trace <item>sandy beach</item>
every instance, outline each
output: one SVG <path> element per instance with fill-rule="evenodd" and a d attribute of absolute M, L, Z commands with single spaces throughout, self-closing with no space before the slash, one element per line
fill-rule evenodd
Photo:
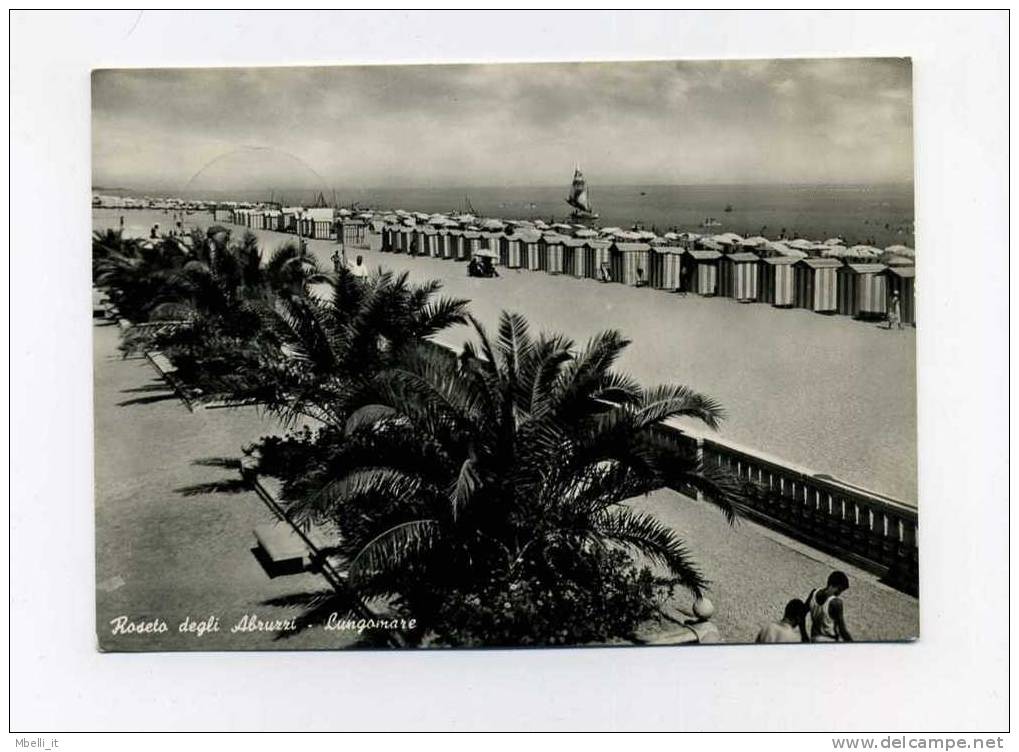
<path fill-rule="evenodd" d="M 914 505 L 917 499 L 916 463 L 915 330 L 887 331 L 875 324 L 800 310 L 780 310 L 764 304 L 740 304 L 725 298 L 709 299 L 541 273 L 502 269 L 500 279 L 468 279 L 464 264 L 444 260 L 358 250 L 369 265 L 409 271 L 413 279 L 441 279 L 447 295 L 470 298 L 475 317 L 492 327 L 503 308 L 524 313 L 536 329 L 558 330 L 581 342 L 601 329 L 615 327 L 634 340 L 619 365 L 646 384 L 666 382 L 687 384 L 720 400 L 729 415 L 721 429 L 722 437 Z M 155 211 L 93 210 L 94 228 L 116 227 L 119 214 L 124 214 L 127 232 L 144 236 L 155 221 L 169 227 L 170 215 Z M 308 248 L 329 269 L 335 242 L 310 239 Z M 255 231 L 266 253 L 295 236 L 266 231 Z M 458 327 L 444 335 L 452 345 L 469 338 L 469 330 Z M 195 213 L 186 220 L 201 227 L 212 224 L 211 215 Z M 237 234 L 244 229 L 227 224 Z"/>

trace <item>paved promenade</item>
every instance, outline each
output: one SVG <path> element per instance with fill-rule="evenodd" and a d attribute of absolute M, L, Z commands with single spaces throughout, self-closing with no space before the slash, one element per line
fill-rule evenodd
<path fill-rule="evenodd" d="M 251 409 L 198 411 L 192 414 L 165 386 L 146 359 L 122 360 L 117 350 L 119 331 L 116 326 L 98 325 L 93 328 L 95 368 L 96 542 L 97 631 L 101 648 L 109 650 L 250 649 L 339 648 L 352 642 L 352 634 L 315 629 L 274 643 L 275 632 L 229 633 L 244 614 L 255 613 L 264 620 L 291 619 L 298 610 L 263 605 L 270 599 L 325 589 L 325 580 L 309 573 L 270 579 L 253 554 L 253 526 L 275 519 L 254 492 L 184 494 L 182 488 L 238 477 L 235 471 L 192 464 L 198 459 L 213 457 L 238 457 L 240 445 L 277 429 Z M 111 636 L 110 620 L 125 614 L 132 620 L 165 619 L 170 630 L 163 634 Z M 214 614 L 220 616 L 221 632 L 199 636 L 177 632 L 186 615 L 199 622 Z"/>
<path fill-rule="evenodd" d="M 94 329 L 95 371 L 96 461 L 97 624 L 101 647 L 108 650 L 249 649 L 337 648 L 351 644 L 352 634 L 315 629 L 282 641 L 274 641 L 274 633 L 228 633 L 242 615 L 253 612 L 265 620 L 293 618 L 296 610 L 266 605 L 271 599 L 320 590 L 326 585 L 320 577 L 306 573 L 270 579 L 253 554 L 252 527 L 273 518 L 253 492 L 184 494 L 184 488 L 235 477 L 231 471 L 193 464 L 196 459 L 237 455 L 240 445 L 278 428 L 251 409 L 189 412 L 163 384 L 145 360 L 122 360 L 117 352 L 118 328 L 99 324 Z M 752 640 L 760 624 L 778 615 L 789 597 L 804 597 L 835 566 L 848 570 L 853 586 L 847 597 L 851 627 L 859 639 L 903 639 L 917 634 L 918 601 L 876 583 L 874 578 L 746 521 L 731 529 L 715 510 L 670 491 L 661 491 L 634 504 L 652 510 L 684 536 L 713 585 L 711 595 L 719 611 L 714 619 L 727 643 Z M 109 621 L 124 614 L 133 620 L 163 618 L 170 628 L 166 634 L 110 636 Z M 214 613 L 220 616 L 221 631 L 198 637 L 176 631 L 186 615 L 199 622 Z"/>

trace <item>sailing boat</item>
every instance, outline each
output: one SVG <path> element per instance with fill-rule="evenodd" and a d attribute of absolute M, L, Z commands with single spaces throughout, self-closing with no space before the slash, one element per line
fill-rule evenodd
<path fill-rule="evenodd" d="M 573 219 L 598 219 L 599 215 L 595 213 L 589 199 L 588 192 L 585 179 L 578 166 L 576 167 L 569 197 L 567 197 L 566 202 L 575 209 L 572 215 Z"/>

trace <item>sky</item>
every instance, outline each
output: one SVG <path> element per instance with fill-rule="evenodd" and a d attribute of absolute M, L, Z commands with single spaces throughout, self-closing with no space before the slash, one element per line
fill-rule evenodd
<path fill-rule="evenodd" d="M 733 183 L 879 183 L 912 181 L 912 85 L 909 59 L 848 58 L 803 60 L 276 68 L 99 70 L 92 74 L 94 186 L 198 191 L 234 189 L 538 185 L 566 184 L 578 164 L 591 182 L 606 185 Z"/>

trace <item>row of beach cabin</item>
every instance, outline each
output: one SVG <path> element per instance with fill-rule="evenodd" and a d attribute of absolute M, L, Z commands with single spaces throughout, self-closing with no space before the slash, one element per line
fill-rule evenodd
<path fill-rule="evenodd" d="M 583 239 L 523 229 L 510 234 L 493 232 L 400 225 L 364 225 L 369 240 L 349 244 L 381 251 L 466 261 L 480 252 L 493 258 L 499 266 L 600 280 L 603 265 L 613 282 L 662 290 L 731 298 L 742 303 L 763 302 L 777 307 L 798 308 L 862 318 L 884 318 L 892 292 L 899 293 L 902 322 L 915 324 L 914 285 L 914 266 L 888 266 L 878 263 L 846 263 L 836 258 L 763 257 L 751 252 L 725 253 L 717 250 L 595 239 Z"/>
<path fill-rule="evenodd" d="M 677 292 L 730 298 L 743 303 L 760 302 L 783 308 L 802 308 L 821 313 L 878 319 L 886 316 L 892 293 L 898 293 L 902 323 L 915 324 L 915 269 L 912 265 L 889 266 L 882 263 L 846 261 L 838 258 L 767 255 L 738 248 L 694 241 L 660 245 L 607 238 L 579 238 L 525 227 L 506 232 L 392 223 L 353 217 L 336 217 L 333 209 L 287 207 L 272 210 L 236 209 L 215 217 L 249 228 L 298 233 L 303 237 L 337 241 L 347 247 L 465 261 L 477 254 L 489 255 L 498 266 L 601 280 L 604 268 L 612 282 Z"/>

